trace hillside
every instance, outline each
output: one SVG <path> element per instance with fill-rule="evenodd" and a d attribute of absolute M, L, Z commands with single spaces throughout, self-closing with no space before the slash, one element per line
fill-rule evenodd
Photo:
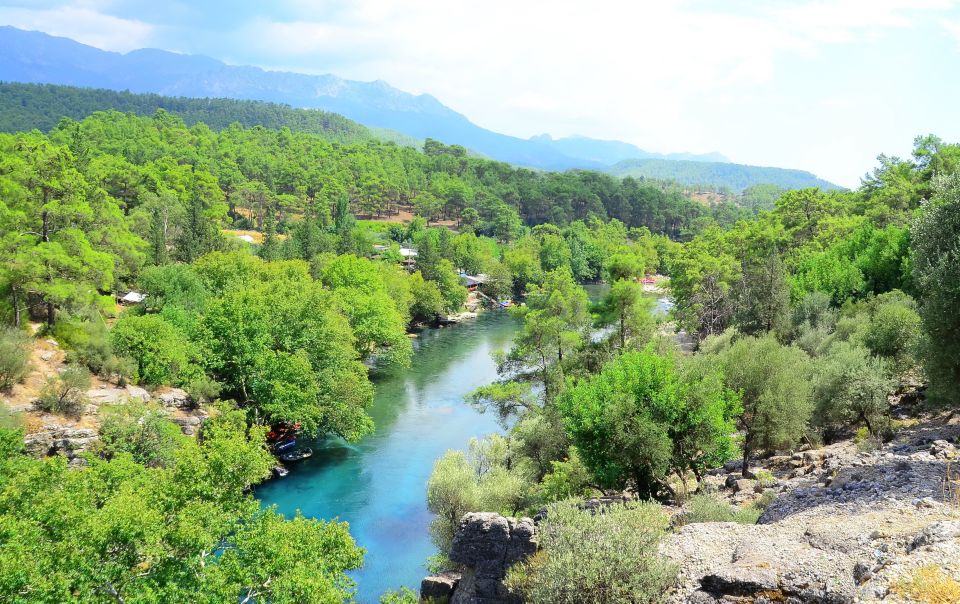
<path fill-rule="evenodd" d="M 619 162 L 608 169 L 608 173 L 621 177 L 626 176 L 650 178 L 661 180 L 671 180 L 687 186 L 709 185 L 719 187 L 728 187 L 739 193 L 752 185 L 766 184 L 775 185 L 784 189 L 795 189 L 818 187 L 828 190 L 841 189 L 836 185 L 819 178 L 812 173 L 800 170 L 726 163 L 698 161 L 651 159 L 633 159 Z"/>
<path fill-rule="evenodd" d="M 389 137 L 390 131 L 374 134 L 364 126 L 337 114 L 323 111 L 298 109 L 275 103 L 226 99 L 202 99 L 144 94 L 69 86 L 10 83 L 0 83 L 0 132 L 16 132 L 37 129 L 45 132 L 54 128 L 63 117 L 80 120 L 97 111 L 114 110 L 148 117 L 160 109 L 179 115 L 189 127 L 201 121 L 217 131 L 235 122 L 247 127 L 259 125 L 271 129 L 289 128 L 294 131 L 323 135 L 327 139 L 348 143 Z M 394 132 L 399 140 L 403 136 Z"/>

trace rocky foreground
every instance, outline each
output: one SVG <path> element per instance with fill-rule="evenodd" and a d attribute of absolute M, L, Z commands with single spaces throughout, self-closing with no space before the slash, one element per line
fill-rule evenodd
<path fill-rule="evenodd" d="M 936 568 L 945 577 L 960 578 L 960 417 L 939 416 L 902 429 L 892 441 L 871 451 L 850 441 L 768 460 L 752 470 L 759 480 L 743 479 L 737 463 L 711 473 L 705 487 L 742 506 L 770 490 L 777 496 L 756 525 L 716 522 L 684 524 L 684 508 L 672 509 L 677 528 L 664 539 L 660 551 L 679 566 L 677 586 L 669 596 L 669 602 L 914 602 L 898 586 L 917 569 Z M 422 596 L 462 604 L 496 604 L 518 602 L 501 584 L 508 567 L 536 550 L 536 526 L 533 520 L 505 518 L 495 514 L 475 513 L 464 516 L 450 558 L 464 567 L 463 573 L 446 573 L 423 580 Z"/>

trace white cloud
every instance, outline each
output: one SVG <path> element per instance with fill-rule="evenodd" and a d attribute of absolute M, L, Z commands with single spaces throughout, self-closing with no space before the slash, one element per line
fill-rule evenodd
<path fill-rule="evenodd" d="M 940 22 L 943 27 L 956 39 L 958 45 L 960 45 L 960 20 L 956 20 L 942 19 Z"/>
<path fill-rule="evenodd" d="M 102 49 L 124 52 L 144 47 L 150 44 L 154 30 L 152 26 L 141 21 L 119 18 L 99 11 L 101 3 L 80 1 L 75 3 L 42 9 L 34 9 L 18 7 L 0 7 L 0 23 L 28 30 L 43 31 L 52 35 L 67 37 Z"/>

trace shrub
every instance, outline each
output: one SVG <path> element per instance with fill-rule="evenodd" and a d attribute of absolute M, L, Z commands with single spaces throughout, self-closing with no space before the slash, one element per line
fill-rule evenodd
<path fill-rule="evenodd" d="M 763 512 L 756 507 L 740 508 L 729 504 L 714 495 L 702 494 L 692 496 L 682 517 L 684 524 L 711 522 L 733 522 L 743 524 L 755 524 Z"/>
<path fill-rule="evenodd" d="M 519 470 L 515 464 L 511 465 L 506 439 L 497 434 L 485 439 L 471 439 L 468 455 L 461 451 L 450 450 L 436 462 L 427 485 L 427 506 L 436 516 L 430 528 L 433 542 L 444 555 L 448 550 L 454 534 L 464 514 L 471 511 L 493 511 L 508 515 L 516 515 L 528 506 L 533 489 L 532 481 Z"/>
<path fill-rule="evenodd" d="M 37 406 L 41 409 L 48 412 L 73 416 L 79 416 L 87 402 L 86 393 L 91 383 L 90 371 L 85 367 L 78 365 L 70 365 L 62 370 L 58 376 L 52 376 L 48 378 L 37 402 Z"/>
<path fill-rule="evenodd" d="M 120 452 L 130 453 L 137 462 L 148 467 L 171 466 L 175 460 L 176 452 L 186 438 L 178 425 L 167 419 L 163 412 L 157 409 L 152 409 L 142 404 L 130 403 L 104 409 L 101 430 L 100 452 L 109 458 Z"/>
<path fill-rule="evenodd" d="M 30 370 L 29 360 L 30 348 L 30 338 L 19 330 L 7 328 L 0 328 L 0 390 L 6 390 L 22 380 Z"/>
<path fill-rule="evenodd" d="M 718 358 L 724 370 L 726 386 L 741 394 L 743 412 L 737 420 L 743 433 L 743 471 L 746 476 L 751 454 L 792 448 L 804 434 L 813 409 L 809 356 L 797 347 L 783 346 L 769 335 L 760 338 L 746 337 L 735 340 L 727 349 L 718 352 Z"/>
<path fill-rule="evenodd" d="M 927 604 L 955 604 L 960 601 L 960 582 L 950 577 L 937 565 L 932 564 L 917 568 L 897 582 L 893 587 L 893 591 L 906 597 L 911 601 Z"/>
<path fill-rule="evenodd" d="M 195 351 L 193 346 L 182 333 L 173 325 L 157 315 L 136 316 L 126 315 L 116 323 L 111 333 L 111 342 L 116 352 L 120 355 L 135 359 L 137 364 L 136 374 L 143 383 L 151 385 L 171 384 L 176 385 L 187 382 L 201 372 L 194 362 Z"/>
<path fill-rule="evenodd" d="M 409 588 L 405 587 L 401 587 L 399 590 L 386 592 L 379 599 L 380 604 L 420 604 L 421 601 L 418 594 Z"/>
<path fill-rule="evenodd" d="M 546 521 L 540 525 L 539 537 L 541 550 L 529 559 L 516 565 L 507 572 L 506 585 L 530 604 L 604 604 L 616 602 L 651 603 L 664 601 L 676 575 L 676 569 L 657 553 L 658 543 L 668 524 L 666 516 L 658 505 L 648 503 L 615 505 L 594 514 L 580 510 L 572 502 L 550 505 Z"/>

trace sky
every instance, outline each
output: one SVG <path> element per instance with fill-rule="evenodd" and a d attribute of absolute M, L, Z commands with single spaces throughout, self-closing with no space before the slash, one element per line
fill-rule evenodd
<path fill-rule="evenodd" d="M 147 47 L 210 56 L 234 64 L 308 73 L 331 73 L 348 79 L 382 80 L 411 93 L 429 93 L 485 128 L 522 137 L 548 133 L 556 137 L 575 134 L 626 141 L 655 152 L 720 152 L 740 163 L 805 169 L 839 184 L 854 188 L 880 154 L 908 156 L 916 135 L 933 133 L 950 142 L 960 142 L 960 0 L 631 0 L 492 0 L 468 2 L 457 0 L 240 0 L 213 2 L 165 0 L 0 0 L 0 24 L 65 36 L 104 49 L 122 52 Z"/>

